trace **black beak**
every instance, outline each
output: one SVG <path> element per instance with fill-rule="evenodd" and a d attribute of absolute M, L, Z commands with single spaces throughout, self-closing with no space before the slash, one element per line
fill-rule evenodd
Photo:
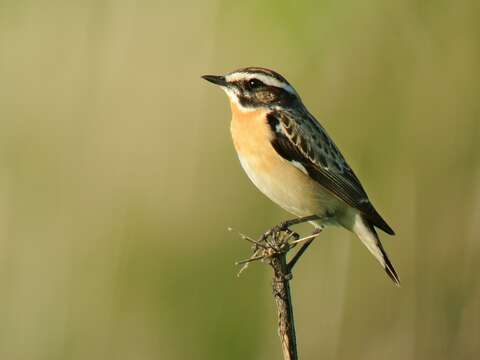
<path fill-rule="evenodd" d="M 202 78 L 214 84 L 221 86 L 227 86 L 228 84 L 224 76 L 208 75 L 203 75 Z"/>

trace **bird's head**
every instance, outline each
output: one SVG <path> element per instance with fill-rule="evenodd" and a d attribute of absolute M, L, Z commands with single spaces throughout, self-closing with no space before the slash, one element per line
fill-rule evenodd
<path fill-rule="evenodd" d="M 205 75 L 201 78 L 221 87 L 228 95 L 232 104 L 236 104 L 241 111 L 250 111 L 257 110 L 261 108 L 293 107 L 301 103 L 300 99 L 297 93 L 284 77 L 277 73 L 269 69 L 254 67 L 250 67 L 234 71 L 225 75 Z"/>

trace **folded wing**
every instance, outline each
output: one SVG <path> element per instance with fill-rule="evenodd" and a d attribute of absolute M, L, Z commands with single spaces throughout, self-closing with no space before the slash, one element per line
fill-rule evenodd
<path fill-rule="evenodd" d="M 318 122 L 307 112 L 299 114 L 282 111 L 272 111 L 268 116 L 269 123 L 274 133 L 271 143 L 278 154 L 288 161 L 296 161 L 303 165 L 310 176 L 331 193 L 352 207 L 360 211 L 369 222 L 387 233 L 393 235 L 394 231 L 385 221 L 375 209 L 369 200 L 367 195 L 360 182 L 336 146 Z M 303 121 L 296 121 L 300 116 Z"/>

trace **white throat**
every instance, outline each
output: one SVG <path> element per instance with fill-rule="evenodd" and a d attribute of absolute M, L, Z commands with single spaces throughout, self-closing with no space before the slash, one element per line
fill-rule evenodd
<path fill-rule="evenodd" d="M 251 112 L 257 110 L 254 108 L 244 107 L 240 102 L 238 98 L 238 95 L 235 90 L 230 88 L 224 87 L 221 88 L 225 91 L 231 102 L 235 104 L 238 109 L 243 112 Z"/>

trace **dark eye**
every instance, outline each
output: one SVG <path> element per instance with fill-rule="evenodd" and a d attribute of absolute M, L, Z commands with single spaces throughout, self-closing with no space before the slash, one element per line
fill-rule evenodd
<path fill-rule="evenodd" d="M 255 79 L 250 79 L 247 83 L 247 88 L 251 90 L 258 88 L 264 85 L 263 84 L 260 80 L 253 78 Z"/>

